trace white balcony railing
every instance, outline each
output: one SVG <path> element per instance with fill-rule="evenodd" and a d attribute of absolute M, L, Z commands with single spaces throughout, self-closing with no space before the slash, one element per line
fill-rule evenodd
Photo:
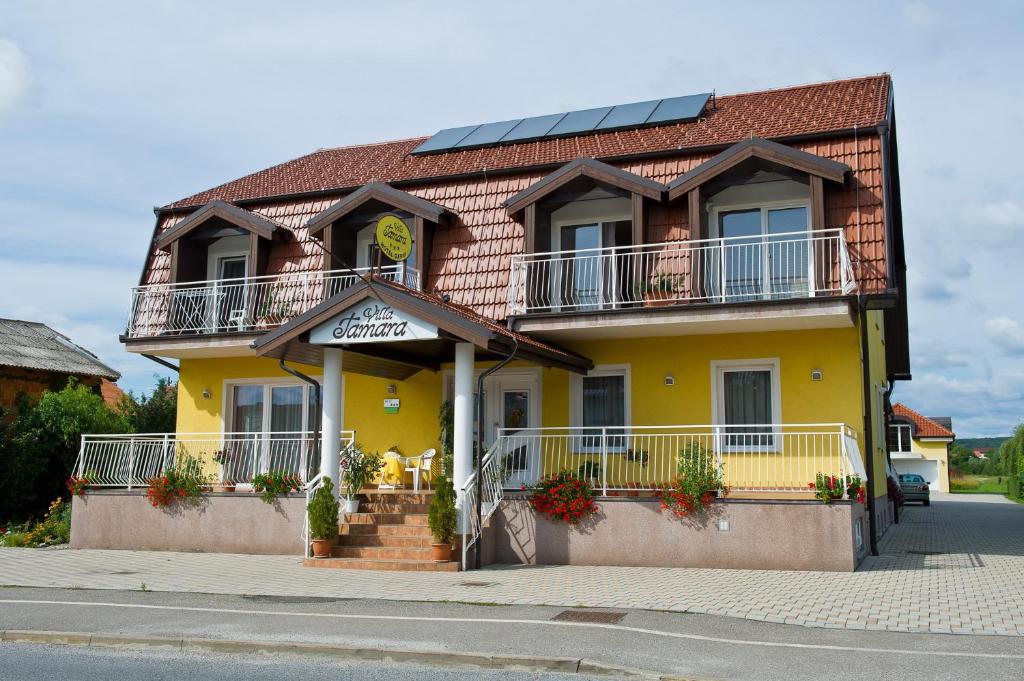
<path fill-rule="evenodd" d="M 687 457 L 720 466 L 725 484 L 730 490 L 748 492 L 806 492 L 818 473 L 837 476 L 858 475 L 867 479 L 855 432 L 845 424 L 770 424 L 736 426 L 702 425 L 601 428 L 540 428 L 500 432 L 492 449 L 507 490 L 532 485 L 544 477 L 566 469 L 590 478 L 595 490 L 603 494 L 628 490 L 653 490 L 670 483 L 677 477 L 680 461 Z"/>
<path fill-rule="evenodd" d="M 149 480 L 189 459 L 200 462 L 203 470 L 222 483 L 249 484 L 255 474 L 280 470 L 297 476 L 304 482 L 312 479 L 320 469 L 320 440 L 309 432 L 259 432 L 255 433 L 174 433 L 95 435 L 83 435 L 74 474 L 87 478 L 90 487 L 137 487 L 147 485 Z M 342 431 L 339 436 L 344 447 L 354 442 L 354 431 Z"/>
<path fill-rule="evenodd" d="M 716 303 L 792 299 L 853 293 L 857 288 L 843 231 L 838 229 L 744 237 L 736 237 L 513 255 L 509 291 L 510 314 L 601 310 L 693 302 Z"/>
<path fill-rule="evenodd" d="M 336 270 L 290 273 L 277 275 L 142 286 L 133 289 L 131 308 L 127 326 L 127 337 L 132 338 L 173 335 L 185 335 L 260 331 L 278 326 L 301 314 L 359 281 L 359 277 L 351 270 Z M 411 267 L 394 265 L 382 268 L 379 273 L 381 277 L 420 289 L 420 273 Z M 360 274 L 370 273 L 368 267 L 355 270 Z"/>

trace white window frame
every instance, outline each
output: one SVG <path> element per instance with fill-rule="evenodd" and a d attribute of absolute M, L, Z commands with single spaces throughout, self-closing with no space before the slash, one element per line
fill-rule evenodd
<path fill-rule="evenodd" d="M 623 439 L 629 443 L 629 431 L 632 426 L 631 364 L 607 364 L 597 365 L 584 376 L 576 373 L 570 374 L 570 390 L 569 395 L 570 417 L 570 425 L 574 428 L 583 428 L 583 401 L 582 397 L 583 379 L 588 377 L 622 376 L 624 384 L 624 424 L 620 426 L 608 426 L 616 428 L 621 427 L 626 431 Z M 581 452 L 600 452 L 600 447 L 581 446 L 577 449 Z M 620 447 L 609 447 L 608 452 L 624 451 L 627 445 Z"/>
<path fill-rule="evenodd" d="M 618 211 L 610 210 L 608 200 L 594 200 L 594 206 L 576 205 L 588 203 L 586 201 L 569 203 L 561 209 L 572 207 L 575 208 L 573 217 L 551 220 L 551 251 L 557 253 L 562 252 L 561 233 L 563 227 L 598 225 L 598 249 L 574 249 L 573 253 L 580 250 L 597 250 L 599 255 L 606 246 L 605 241 L 606 224 L 624 221 L 632 221 L 633 217 L 632 212 L 624 209 Z M 554 267 L 550 275 L 550 295 L 556 310 L 561 307 L 561 267 Z M 599 293 L 597 305 L 598 309 L 608 302 L 613 304 L 619 302 L 615 300 L 603 301 L 604 282 L 603 267 L 598 269 L 598 278 L 597 285 Z M 612 277 L 616 276 L 614 258 Z M 559 256 L 564 258 L 566 254 Z"/>
<path fill-rule="evenodd" d="M 759 209 L 761 226 L 760 237 L 766 244 L 771 236 L 768 232 L 768 212 L 776 210 L 782 210 L 794 208 L 804 208 L 806 217 L 806 229 L 802 231 L 807 234 L 809 239 L 812 232 L 811 213 L 811 203 L 809 199 L 793 199 L 774 201 L 764 201 L 748 203 L 714 204 L 710 207 L 711 217 L 710 233 L 712 238 L 721 238 L 720 214 L 724 212 L 745 211 Z M 813 297 L 815 292 L 815 262 L 814 253 L 810 252 L 807 259 L 808 296 Z M 772 294 L 766 278 L 771 274 L 768 262 L 769 250 L 765 248 L 762 253 L 762 285 L 765 295 Z M 812 249 L 814 244 L 809 244 Z"/>
<path fill-rule="evenodd" d="M 303 402 L 302 417 L 305 428 L 304 433 L 312 433 L 310 426 L 313 422 L 312 415 L 310 411 L 310 394 L 312 387 L 306 382 L 292 378 L 279 377 L 263 378 L 224 379 L 222 393 L 221 433 L 235 432 L 236 423 L 231 422 L 229 431 L 229 419 L 233 420 L 234 413 L 233 390 L 235 386 L 252 385 L 262 385 L 264 389 L 262 422 L 266 428 L 270 420 L 271 400 L 270 390 L 274 387 L 303 387 Z M 322 376 L 311 376 L 322 388 L 324 380 Z M 344 384 L 343 382 L 341 411 L 344 415 Z"/>
<path fill-rule="evenodd" d="M 911 424 L 901 421 L 895 421 L 887 425 L 885 447 L 890 454 L 904 455 L 912 452 L 913 432 Z M 889 450 L 889 431 L 894 428 L 898 434 L 898 440 L 899 442 L 897 450 Z M 902 447 L 904 440 L 902 433 L 905 429 L 907 433 L 906 440 L 907 448 L 905 451 L 899 448 Z"/>
<path fill-rule="evenodd" d="M 715 426 L 743 425 L 725 423 L 724 386 L 724 374 L 729 372 L 750 371 L 770 371 L 772 407 L 772 422 L 768 424 L 752 424 L 770 426 L 773 437 L 773 448 L 763 451 L 772 452 L 778 451 L 781 437 L 782 415 L 780 358 L 768 358 L 732 360 L 714 360 L 710 362 L 711 376 L 712 419 Z M 743 447 L 723 445 L 722 451 L 742 451 Z"/>

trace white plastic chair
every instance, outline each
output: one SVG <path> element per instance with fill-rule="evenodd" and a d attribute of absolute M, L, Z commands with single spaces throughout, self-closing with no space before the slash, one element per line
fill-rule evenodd
<path fill-rule="evenodd" d="M 406 458 L 406 465 L 405 472 L 413 474 L 413 491 L 419 491 L 419 486 L 421 471 L 430 471 L 432 460 L 436 454 L 436 450 L 433 448 L 425 450 L 420 456 Z"/>

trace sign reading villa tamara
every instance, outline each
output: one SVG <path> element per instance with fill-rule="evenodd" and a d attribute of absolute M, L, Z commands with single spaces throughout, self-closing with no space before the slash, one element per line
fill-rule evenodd
<path fill-rule="evenodd" d="M 378 221 L 375 231 L 376 242 L 381 251 L 389 258 L 396 262 L 404 261 L 411 255 L 412 239 L 411 234 L 405 223 L 395 215 L 385 215 Z"/>
<path fill-rule="evenodd" d="M 340 344 L 401 341 L 439 338 L 437 327 L 420 320 L 379 301 L 365 301 L 345 310 L 314 329 L 310 333 L 310 342 L 314 344 Z"/>

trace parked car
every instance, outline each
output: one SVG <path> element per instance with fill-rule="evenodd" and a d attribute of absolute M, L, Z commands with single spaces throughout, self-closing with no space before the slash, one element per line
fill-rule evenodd
<path fill-rule="evenodd" d="M 906 501 L 920 501 L 926 506 L 930 506 L 930 490 L 927 482 L 921 475 L 913 474 L 901 474 L 899 477 L 900 488 L 904 496 Z"/>

